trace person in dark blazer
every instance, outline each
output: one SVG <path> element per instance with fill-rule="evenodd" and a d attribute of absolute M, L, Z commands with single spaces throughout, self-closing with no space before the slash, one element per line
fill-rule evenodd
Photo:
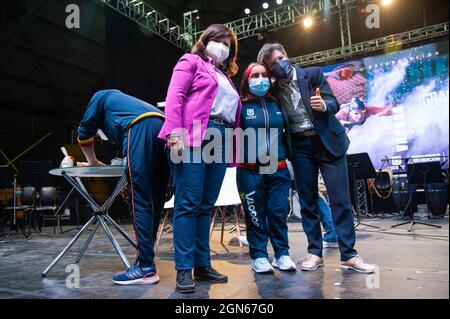
<path fill-rule="evenodd" d="M 327 188 L 335 226 L 339 239 L 342 267 L 365 273 L 371 273 L 375 272 L 375 267 L 365 263 L 354 248 L 356 240 L 348 181 L 346 155 L 350 142 L 344 128 L 335 115 L 339 110 L 340 106 L 324 76 L 320 68 L 302 68 L 292 65 L 283 46 L 277 43 L 268 43 L 263 46 L 258 55 L 257 61 L 268 66 L 276 82 L 274 92 L 281 106 L 288 115 L 289 144 L 291 152 L 291 159 L 300 200 L 303 227 L 308 239 L 308 256 L 302 264 L 302 270 L 311 271 L 323 266 L 322 252 L 323 246 L 318 204 L 318 175 L 320 170 Z"/>

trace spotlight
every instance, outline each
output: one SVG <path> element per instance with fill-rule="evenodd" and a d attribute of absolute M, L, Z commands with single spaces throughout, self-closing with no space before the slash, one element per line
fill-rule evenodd
<path fill-rule="evenodd" d="M 283 4 L 283 0 L 276 0 L 276 3 L 279 5 Z"/>
<path fill-rule="evenodd" d="M 247 7 L 244 11 L 246 15 L 249 15 L 251 12 L 252 11 L 248 8 Z"/>
<path fill-rule="evenodd" d="M 268 9 L 269 8 L 269 4 L 266 2 L 265 1 L 262 5 L 263 9 Z"/>
<path fill-rule="evenodd" d="M 310 28 L 313 24 L 313 19 L 310 17 L 306 17 L 303 22 L 303 23 L 306 28 Z"/>
<path fill-rule="evenodd" d="M 391 5 L 393 1 L 391 0 L 382 0 L 382 4 L 385 6 L 387 6 Z"/>

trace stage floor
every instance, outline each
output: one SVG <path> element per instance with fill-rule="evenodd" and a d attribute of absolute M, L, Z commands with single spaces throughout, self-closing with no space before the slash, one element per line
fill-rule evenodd
<path fill-rule="evenodd" d="M 215 229 L 211 243 L 213 266 L 229 276 L 229 284 L 218 284 L 198 283 L 196 294 L 182 295 L 175 292 L 175 276 L 171 234 L 166 234 L 162 239 L 156 261 L 161 282 L 152 286 L 133 286 L 123 287 L 114 285 L 111 280 L 112 275 L 121 270 L 123 266 L 103 231 L 99 230 L 85 256 L 79 265 L 80 277 L 80 288 L 71 289 L 66 287 L 66 266 L 74 262 L 81 242 L 76 245 L 45 278 L 41 278 L 41 273 L 71 238 L 74 232 L 53 236 L 52 228 L 45 229 L 45 234 L 37 234 L 27 241 L 21 240 L 0 243 L 0 299 L 21 298 L 108 298 L 119 298 L 232 299 L 236 298 L 253 299 L 291 298 L 296 299 L 332 299 L 421 298 L 449 298 L 449 239 L 448 216 L 445 221 L 433 220 L 432 222 L 443 226 L 442 230 L 416 225 L 413 233 L 406 233 L 406 226 L 400 229 L 391 229 L 391 225 L 397 223 L 398 219 L 371 219 L 364 222 L 382 227 L 378 230 L 362 226 L 357 227 L 357 248 L 365 261 L 378 265 L 379 271 L 377 275 L 369 276 L 341 269 L 339 265 L 339 254 L 337 249 L 326 249 L 325 254 L 325 267 L 313 272 L 280 273 L 276 270 L 274 275 L 255 275 L 251 270 L 247 247 L 240 249 L 235 233 L 225 232 L 224 247 L 220 243 L 220 228 Z M 300 223 L 289 223 L 290 252 L 294 261 L 299 262 L 306 256 L 306 239 Z M 135 252 L 121 237 L 116 236 L 131 263 Z M 128 225 L 124 227 L 129 234 L 133 234 L 132 227 Z M 233 226 L 227 225 L 226 230 Z"/>

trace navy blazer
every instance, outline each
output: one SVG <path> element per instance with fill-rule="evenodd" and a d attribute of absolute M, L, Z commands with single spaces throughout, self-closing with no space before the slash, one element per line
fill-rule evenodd
<path fill-rule="evenodd" d="M 320 137 L 322 142 L 327 150 L 335 157 L 340 157 L 346 154 L 350 145 L 350 141 L 343 126 L 339 121 L 335 115 L 339 111 L 340 107 L 339 103 L 334 95 L 330 86 L 326 80 L 324 75 L 320 68 L 316 67 L 306 68 L 295 67 L 297 74 L 297 81 L 303 102 L 311 120 Z M 321 95 L 327 106 L 327 112 L 319 112 L 312 109 L 310 101 L 312 96 L 314 96 L 317 88 L 320 89 Z M 273 92 L 276 97 L 279 88 Z M 292 145 L 292 140 L 288 145 Z M 292 134 L 288 134 L 290 135 L 292 139 Z"/>

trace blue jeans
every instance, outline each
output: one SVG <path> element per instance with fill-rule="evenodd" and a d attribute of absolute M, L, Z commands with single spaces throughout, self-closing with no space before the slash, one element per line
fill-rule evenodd
<path fill-rule="evenodd" d="M 323 197 L 319 195 L 318 201 L 318 205 L 321 222 L 323 227 L 325 231 L 325 235 L 323 236 L 323 240 L 326 242 L 338 242 L 338 236 L 335 230 L 332 216 L 331 211 L 328 204 Z"/>
<path fill-rule="evenodd" d="M 199 163 L 195 163 L 182 162 L 178 164 L 172 163 L 172 167 L 173 179 L 175 187 L 175 198 L 173 220 L 174 257 L 177 270 L 189 270 L 195 267 L 207 267 L 211 266 L 210 255 L 209 234 L 211 219 L 211 213 L 217 200 L 227 168 L 227 164 L 223 159 L 221 163 L 205 163 L 203 157 Z M 209 127 L 213 127 L 219 129 L 222 134 L 222 146 L 224 146 L 225 127 L 209 122 Z M 203 151 L 206 142 L 199 148 L 184 149 L 186 153 L 192 153 L 196 151 Z M 224 147 L 221 152 L 224 153 Z"/>

